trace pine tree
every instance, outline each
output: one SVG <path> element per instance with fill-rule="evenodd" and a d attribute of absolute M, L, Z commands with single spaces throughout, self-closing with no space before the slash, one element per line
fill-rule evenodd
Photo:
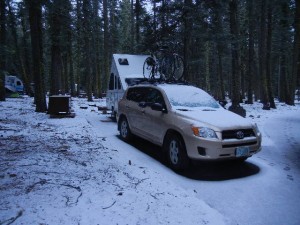
<path fill-rule="evenodd" d="M 36 112 L 46 112 L 47 108 L 46 102 L 45 91 L 43 71 L 43 65 L 42 61 L 43 57 L 42 38 L 42 22 L 41 18 L 42 16 L 41 7 L 42 5 L 40 0 L 34 2 L 29 0 L 25 0 L 29 11 L 30 29 L 32 50 L 33 64 L 33 71 L 35 92 L 35 96 Z"/>
<path fill-rule="evenodd" d="M 5 5 L 5 1 L 3 0 L 1 1 L 0 2 L 0 101 L 5 101 L 5 74 L 4 72 L 6 68 L 6 62 L 5 58 L 6 58 L 5 54 L 6 42 L 6 18 Z"/>
<path fill-rule="evenodd" d="M 238 10 L 238 4 L 237 0 L 230 0 L 229 2 L 230 24 L 231 38 L 232 38 L 231 42 L 232 66 L 232 76 L 231 80 L 232 88 L 232 104 L 229 108 L 229 110 L 234 112 L 240 115 L 245 117 L 246 113 L 244 109 L 240 106 L 240 95 L 241 85 L 240 81 L 241 77 L 240 65 L 240 58 L 239 31 Z"/>

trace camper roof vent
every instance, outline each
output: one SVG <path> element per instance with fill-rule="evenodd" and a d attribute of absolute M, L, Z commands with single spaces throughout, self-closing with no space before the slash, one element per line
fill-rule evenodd
<path fill-rule="evenodd" d="M 127 58 L 119 58 L 118 61 L 120 65 L 129 65 Z"/>

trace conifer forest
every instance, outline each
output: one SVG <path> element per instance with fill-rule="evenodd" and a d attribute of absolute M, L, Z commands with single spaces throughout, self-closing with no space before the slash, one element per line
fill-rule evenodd
<path fill-rule="evenodd" d="M 136 54 L 149 54 L 157 50 L 158 46 L 166 46 L 183 57 L 184 65 L 184 79 L 206 91 L 219 100 L 231 99 L 233 106 L 238 106 L 241 101 L 251 104 L 255 101 L 261 101 L 266 107 L 275 108 L 274 98 L 292 106 L 300 86 L 300 0 L 155 0 L 0 0 L 0 100 L 5 100 L 4 82 L 5 74 L 13 74 L 22 79 L 27 94 L 34 94 L 37 112 L 47 111 L 46 95 L 65 94 L 76 96 L 83 90 L 88 100 L 101 97 L 106 93 L 112 57 L 113 53 Z"/>

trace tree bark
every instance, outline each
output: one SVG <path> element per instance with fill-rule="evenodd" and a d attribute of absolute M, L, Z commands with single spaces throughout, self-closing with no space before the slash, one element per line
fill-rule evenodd
<path fill-rule="evenodd" d="M 31 86 L 31 83 L 33 79 L 31 74 L 32 74 L 30 64 L 31 57 L 27 57 L 30 55 L 30 48 L 29 41 L 30 37 L 27 31 L 29 27 L 26 16 L 26 9 L 24 4 L 22 4 L 20 11 L 21 28 L 22 32 L 21 42 L 23 47 L 23 50 L 21 47 L 20 55 L 20 59 L 22 67 L 23 81 L 25 86 L 25 90 L 26 92 L 29 96 L 33 96 L 34 92 L 34 91 Z"/>
<path fill-rule="evenodd" d="M 0 2 L 0 101 L 5 101 L 5 75 L 4 71 L 6 70 L 6 58 L 5 54 L 6 42 L 6 23 L 5 6 L 5 2 L 6 1 L 2 0 Z"/>
<path fill-rule="evenodd" d="M 230 0 L 229 2 L 230 24 L 230 30 L 232 38 L 231 43 L 232 65 L 232 104 L 229 108 L 229 110 L 238 114 L 244 117 L 246 116 L 246 112 L 239 104 L 240 100 L 241 78 L 241 69 L 240 56 L 239 35 L 239 31 L 238 10 L 238 4 L 237 0 Z"/>
<path fill-rule="evenodd" d="M 266 11 L 267 7 L 266 6 L 267 4 L 265 0 L 261 1 L 260 13 L 260 17 L 261 19 L 260 24 L 260 28 L 259 49 L 259 70 L 261 85 L 261 102 L 262 102 L 264 106 L 262 107 L 265 109 L 270 109 L 270 98 L 268 90 L 267 81 L 266 69 L 267 59 L 266 37 Z"/>
<path fill-rule="evenodd" d="M 103 0 L 103 11 L 104 29 L 104 39 L 103 46 L 104 56 L 104 60 L 103 67 L 104 65 L 103 73 L 104 71 L 103 77 L 104 89 L 108 89 L 107 88 L 109 73 L 109 60 L 110 62 L 109 55 L 109 39 L 108 20 L 108 9 L 107 0 Z"/>
<path fill-rule="evenodd" d="M 271 73 L 271 60 L 272 42 L 272 16 L 273 18 L 272 11 L 272 3 L 270 2 L 269 1 L 267 13 L 268 14 L 267 33 L 267 43 L 266 50 L 267 48 L 266 59 L 266 73 L 267 89 L 269 98 L 270 106 L 271 108 L 276 109 L 273 92 L 272 86 Z"/>
<path fill-rule="evenodd" d="M 296 0 L 296 7 L 294 23 L 294 30 L 295 28 L 294 39 L 293 57 L 292 74 L 292 91 L 296 92 L 295 91 L 296 87 L 295 87 L 297 84 L 299 89 L 300 85 L 300 0 Z M 292 102 L 294 102 L 295 95 L 292 95 Z"/>
<path fill-rule="evenodd" d="M 254 58 L 255 57 L 254 54 L 255 54 L 254 49 L 254 40 L 255 24 L 255 20 L 253 10 L 253 0 L 248 0 L 248 8 L 249 28 L 249 37 L 248 44 L 249 42 L 248 65 L 248 80 L 247 103 L 249 104 L 253 104 L 253 85 L 254 67 L 255 63 Z"/>
<path fill-rule="evenodd" d="M 191 12 L 193 4 L 192 0 L 184 0 L 184 8 L 183 12 L 184 24 L 184 50 L 183 54 L 184 64 L 184 74 L 183 76 L 185 80 L 190 81 L 191 81 L 192 77 L 190 73 L 189 63 L 190 59 L 191 51 L 191 37 L 192 27 Z"/>
<path fill-rule="evenodd" d="M 84 60 L 85 64 L 84 69 L 85 67 L 86 84 L 87 100 L 89 101 L 93 101 L 92 90 L 92 82 L 93 78 L 92 73 L 92 65 L 91 61 L 92 55 L 91 53 L 92 49 L 92 42 L 91 38 L 92 34 L 91 17 L 91 4 L 90 0 L 83 0 L 83 8 L 82 6 L 84 20 L 83 18 L 84 44 Z"/>
<path fill-rule="evenodd" d="M 26 3 L 28 7 L 29 13 L 30 26 L 31 40 L 32 51 L 33 63 L 33 70 L 35 93 L 36 112 L 46 112 L 47 110 L 44 82 L 43 73 L 43 65 L 42 60 L 43 56 L 42 51 L 43 53 L 42 42 L 42 27 L 41 18 L 42 14 L 41 9 L 41 0 L 34 1 L 26 0 Z"/>
<path fill-rule="evenodd" d="M 135 17 L 136 19 L 135 24 L 136 22 L 135 27 L 136 40 L 136 44 L 139 48 L 140 42 L 140 26 L 141 20 L 140 22 L 141 10 L 141 5 L 140 0 L 136 0 L 135 7 Z"/>

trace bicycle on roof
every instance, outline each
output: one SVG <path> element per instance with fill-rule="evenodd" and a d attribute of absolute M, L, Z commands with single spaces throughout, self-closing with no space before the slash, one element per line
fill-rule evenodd
<path fill-rule="evenodd" d="M 170 51 L 168 46 L 161 46 L 155 53 L 148 57 L 146 59 L 143 66 L 143 74 L 145 78 L 153 80 L 156 79 L 160 80 L 173 81 L 177 81 L 182 79 L 183 78 L 184 70 L 184 65 L 183 58 L 179 55 L 178 54 L 171 51 Z"/>

